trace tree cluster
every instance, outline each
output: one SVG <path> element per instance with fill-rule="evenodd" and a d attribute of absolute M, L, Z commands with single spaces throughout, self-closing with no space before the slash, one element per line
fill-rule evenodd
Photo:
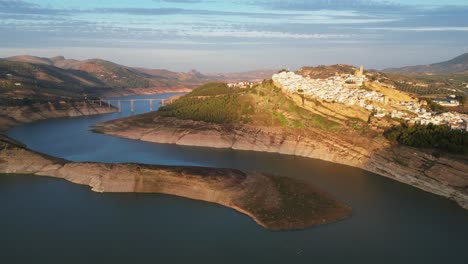
<path fill-rule="evenodd" d="M 235 93 L 233 88 L 229 88 L 225 83 L 209 83 L 204 85 L 203 85 L 193 90 L 190 94 L 186 95 L 191 97 L 202 96 L 213 96 L 229 94 Z"/>
<path fill-rule="evenodd" d="M 405 123 L 400 126 L 391 128 L 384 133 L 385 137 L 391 141 L 394 141 L 407 146 L 422 148 L 430 148 L 445 151 L 451 153 L 464 154 L 468 154 L 468 132 L 460 130 L 453 130 L 446 126 L 437 126 L 432 124 L 426 125 L 407 126 Z"/>
<path fill-rule="evenodd" d="M 234 123 L 247 120 L 252 113 L 252 107 L 246 104 L 242 104 L 239 99 L 239 95 L 235 94 L 233 95 L 229 95 L 204 98 L 199 98 L 191 96 L 187 96 L 183 97 L 171 104 L 160 108 L 158 112 L 160 116 L 167 117 L 173 117 L 184 120 L 204 121 L 211 123 L 221 123 L 219 124 Z"/>

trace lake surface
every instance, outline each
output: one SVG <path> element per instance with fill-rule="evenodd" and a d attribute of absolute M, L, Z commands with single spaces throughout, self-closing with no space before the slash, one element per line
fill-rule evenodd
<path fill-rule="evenodd" d="M 97 116 L 48 120 L 20 126 L 9 131 L 8 135 L 26 144 L 33 150 L 75 161 L 126 162 L 173 165 L 187 165 L 234 168 L 272 173 L 306 181 L 332 194 L 353 207 L 353 216 L 343 221 L 304 230 L 285 232 L 270 232 L 255 224 L 250 218 L 227 208 L 208 203 L 160 194 L 100 194 L 92 192 L 88 187 L 77 185 L 58 179 L 29 176 L 0 175 L 0 263 L 468 263 L 468 212 L 448 200 L 362 170 L 311 159 L 273 154 L 155 144 L 116 138 L 89 132 L 90 126 L 99 122 L 131 115 L 129 104 L 123 104 L 123 112 Z M 147 103 L 138 102 L 135 106 L 136 114 L 150 110 Z M 157 95 L 150 98 L 164 98 L 170 95 Z"/>

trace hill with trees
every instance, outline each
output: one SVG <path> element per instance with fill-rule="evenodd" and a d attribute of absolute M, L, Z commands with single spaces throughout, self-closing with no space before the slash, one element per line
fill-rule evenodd
<path fill-rule="evenodd" d="M 46 64 L 37 64 L 0 60 L 0 96 L 3 97 L 7 96 L 13 98 L 27 98 L 60 96 L 71 97 L 81 96 L 85 93 L 98 93 L 110 89 L 103 81 L 86 72 L 75 70 L 66 70 Z"/>
<path fill-rule="evenodd" d="M 443 62 L 426 65 L 411 66 L 399 68 L 395 68 L 385 69 L 384 72 L 393 73 L 418 74 L 468 74 L 468 53 L 465 53 L 450 60 Z"/>
<path fill-rule="evenodd" d="M 100 59 L 79 60 L 67 59 L 62 56 L 50 58 L 45 58 L 25 55 L 6 58 L 5 60 L 9 61 L 20 62 L 38 65 L 45 65 L 54 66 L 66 70 L 76 70 L 88 73 L 101 81 L 106 86 L 117 89 L 136 88 L 163 87 L 163 88 L 181 86 L 194 88 L 208 80 L 208 78 L 200 74 L 188 73 L 178 73 L 165 70 L 156 70 L 140 68 L 135 68 L 126 66 Z"/>

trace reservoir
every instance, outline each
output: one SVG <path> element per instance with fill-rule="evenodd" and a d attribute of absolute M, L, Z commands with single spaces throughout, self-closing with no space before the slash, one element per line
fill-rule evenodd
<path fill-rule="evenodd" d="M 101 194 L 92 192 L 89 188 L 57 179 L 36 176 L 0 175 L 0 258 L 2 263 L 236 263 L 468 263 L 468 212 L 449 200 L 359 169 L 317 160 L 274 154 L 156 144 L 117 138 L 89 132 L 90 128 L 97 123 L 149 111 L 149 103 L 135 102 L 135 113 L 131 113 L 129 103 L 123 102 L 121 113 L 84 117 L 48 120 L 17 126 L 6 133 L 36 151 L 74 161 L 117 162 L 132 162 L 167 165 L 182 165 L 233 168 L 271 173 L 305 181 L 329 193 L 353 207 L 353 215 L 346 220 L 303 230 L 279 232 L 265 230 L 248 217 L 230 209 L 213 204 L 160 194 Z M 126 98 L 168 98 L 170 94 L 149 96 L 135 96 Z"/>

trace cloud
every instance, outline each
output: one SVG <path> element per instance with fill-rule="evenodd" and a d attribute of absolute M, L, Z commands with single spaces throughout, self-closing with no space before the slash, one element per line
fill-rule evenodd
<path fill-rule="evenodd" d="M 266 8 L 281 10 L 325 10 L 323 9 L 332 10 L 387 10 L 391 9 L 393 10 L 402 8 L 403 6 L 394 2 L 386 1 L 362 0 L 268 0 L 246 1 L 238 0 L 237 3 L 248 3 L 252 5 L 262 6 Z"/>
<path fill-rule="evenodd" d="M 438 55 L 449 50 L 453 52 L 457 49 L 466 48 L 465 44 L 468 39 L 468 6 L 429 6 L 425 4 L 404 5 L 401 0 L 378 1 L 370 0 L 228 0 L 224 1 L 206 0 L 157 0 L 134 3 L 127 1 L 116 4 L 111 1 L 88 1 L 77 9 L 71 8 L 78 5 L 68 1 L 45 0 L 37 1 L 17 0 L 0 0 L 0 35 L 9 36 L 1 40 L 0 47 L 48 47 L 73 49 L 77 47 L 124 47 L 137 50 L 138 48 L 173 49 L 174 53 L 204 49 L 211 51 L 239 50 L 242 54 L 259 52 L 265 48 L 271 48 L 259 61 L 283 52 L 285 58 L 295 57 L 298 61 L 305 59 L 298 49 L 319 51 L 332 47 L 339 51 L 350 50 L 346 54 L 360 58 L 354 51 L 369 51 L 369 58 L 381 54 L 387 54 L 389 49 L 395 50 L 392 59 L 398 51 L 402 52 L 411 47 L 440 48 Z M 330 53 L 330 59 L 336 63 L 343 62 L 341 57 Z M 241 57 L 249 60 L 252 55 Z M 284 66 L 280 60 L 277 67 Z"/>
<path fill-rule="evenodd" d="M 112 14 L 142 15 L 148 16 L 167 15 L 191 15 L 214 16 L 233 16 L 256 17 L 260 18 L 263 17 L 268 18 L 284 16 L 294 16 L 298 14 L 289 13 L 261 12 L 248 12 L 234 11 L 218 10 L 196 9 L 191 9 L 177 8 L 173 7 L 171 8 L 99 8 L 86 11 L 91 13 Z"/>
<path fill-rule="evenodd" d="M 48 15 L 55 15 L 68 13 L 69 12 L 61 9 L 54 9 L 41 7 L 40 5 L 20 0 L 0 0 L 0 13 L 9 14 L 25 14 Z"/>
<path fill-rule="evenodd" d="M 256 38 L 279 39 L 293 39 L 297 40 L 318 39 L 339 39 L 352 37 L 352 35 L 342 34 L 304 34 L 283 32 L 263 31 L 181 31 L 174 34 L 179 36 L 190 37 L 216 37 L 239 38 Z"/>
<path fill-rule="evenodd" d="M 375 27 L 371 28 L 364 28 L 368 30 L 389 31 L 400 31 L 425 32 L 450 31 L 468 31 L 468 27 Z"/>

